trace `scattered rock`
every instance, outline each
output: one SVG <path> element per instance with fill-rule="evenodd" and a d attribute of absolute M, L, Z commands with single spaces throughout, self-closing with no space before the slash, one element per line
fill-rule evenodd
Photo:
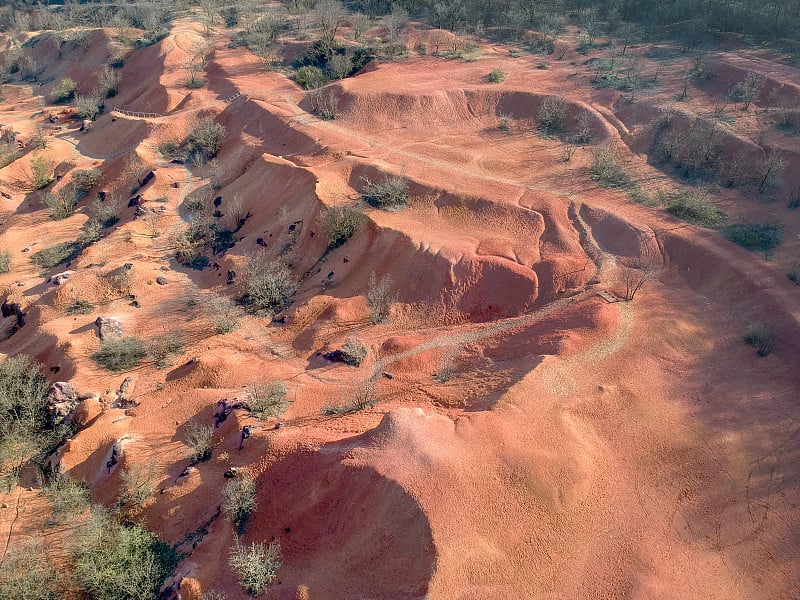
<path fill-rule="evenodd" d="M 222 203 L 222 196 L 219 196 L 214 199 L 213 204 L 215 207 L 219 207 Z"/>
<path fill-rule="evenodd" d="M 161 276 L 160 276 L 156 278 L 156 283 L 163 286 L 167 284 L 167 280 L 165 277 Z"/>
<path fill-rule="evenodd" d="M 122 337 L 124 334 L 121 322 L 117 319 L 112 317 L 98 317 L 94 323 L 98 330 L 98 335 L 101 340 L 110 339 L 120 337 Z"/>
<path fill-rule="evenodd" d="M 27 253 L 31 252 L 32 248 L 32 246 L 26 246 L 20 251 L 23 253 Z"/>
<path fill-rule="evenodd" d="M 74 276 L 75 271 L 69 270 L 57 274 L 50 277 L 50 282 L 55 285 L 63 285 L 73 274 Z"/>
<path fill-rule="evenodd" d="M 180 187 L 180 182 L 177 181 L 172 183 L 172 187 L 177 189 L 178 188 Z"/>

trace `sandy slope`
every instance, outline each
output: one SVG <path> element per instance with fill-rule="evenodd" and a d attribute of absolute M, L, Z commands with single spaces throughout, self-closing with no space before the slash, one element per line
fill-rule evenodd
<path fill-rule="evenodd" d="M 15 269 L 0 280 L 29 312 L 27 327 L 0 345 L 3 354 L 30 353 L 82 390 L 108 395 L 124 379 L 99 367 L 88 357 L 98 344 L 91 324 L 98 315 L 119 317 L 127 333 L 153 338 L 175 330 L 184 333 L 187 347 L 166 370 L 147 363 L 134 371 L 134 410 L 107 409 L 53 458 L 92 486 L 94 501 L 113 503 L 124 464 L 155 462 L 159 492 L 138 515 L 165 539 L 188 553 L 175 575 L 189 598 L 201 588 L 244 597 L 225 559 L 234 531 L 219 513 L 226 468 L 243 467 L 258 479 L 259 505 L 244 540 L 280 540 L 285 560 L 268 598 L 792 598 L 800 596 L 798 557 L 798 291 L 783 274 L 797 251 L 798 216 L 778 203 L 751 201 L 738 191 L 719 191 L 731 214 L 764 217 L 779 211 L 788 239 L 770 263 L 712 234 L 631 202 L 623 192 L 600 189 L 588 177 L 591 149 L 580 149 L 565 163 L 559 141 L 540 137 L 531 125 L 544 95 L 563 94 L 570 101 L 569 123 L 588 108 L 597 142 L 616 141 L 636 182 L 653 190 L 671 186 L 669 175 L 648 164 L 641 142 L 657 106 L 674 94 L 682 64 L 659 66 L 661 83 L 630 105 L 615 91 L 593 89 L 573 56 L 538 70 L 532 57 L 510 59 L 501 47 L 488 48 L 476 63 L 421 57 L 370 66 L 358 76 L 330 86 L 340 98 L 341 116 L 328 123 L 309 113 L 301 90 L 282 74 L 260 72 L 256 58 L 216 37 L 205 89 L 187 91 L 180 67 L 198 39 L 195 26 L 183 21 L 163 42 L 133 53 L 126 62 L 117 108 L 165 115 L 141 119 L 118 113 L 102 115 L 88 134 L 59 128 L 46 152 L 51 161 L 103 166 L 103 187 L 126 201 L 130 182 L 121 171 L 132 151 L 156 168 L 156 181 L 142 192 L 146 207 L 164 207 L 146 222 L 127 207 L 114 231 L 72 263 L 78 273 L 56 291 L 21 249 L 74 239 L 86 214 L 53 223 L 38 206 L 38 195 L 22 188 L 26 157 L 0 172 L 4 214 L 1 245 L 12 252 Z M 260 237 L 272 257 L 290 242 L 300 289 L 285 326 L 244 315 L 238 330 L 217 336 L 205 299 L 210 292 L 234 298 L 239 289 L 225 284 L 227 269 L 241 270 Z M 184 226 L 180 202 L 210 174 L 219 181 L 223 213 L 237 198 L 248 218 L 234 247 L 203 272 L 182 269 L 172 258 L 170 237 Z M 286 380 L 293 402 L 277 431 L 239 411 L 215 432 L 214 458 L 184 474 L 186 425 L 210 422 L 217 399 L 245 398 L 247 383 Z M 408 177 L 414 198 L 409 210 L 388 213 L 364 207 L 370 222 L 354 239 L 328 254 L 319 219 L 324 208 L 355 200 L 365 177 L 377 179 L 386 171 Z M 214 170 L 167 164 L 154 146 L 182 133 L 202 110 L 214 115 L 229 131 Z M 371 326 L 363 297 L 371 273 L 392 275 L 398 300 L 388 323 Z M 659 269 L 632 303 L 607 303 L 593 294 L 606 288 L 621 293 L 618 269 L 644 260 Z M 376 404 L 365 412 L 338 418 L 322 417 L 320 408 L 364 386 L 375 375 Z M 780 343 L 774 355 L 761 359 L 740 341 L 745 325 L 767 319 L 779 328 Z M 356 334 L 371 348 L 360 368 L 331 364 L 318 355 Z M 21 85 L 9 94 L 3 119 L 24 131 L 37 104 Z M 107 276 L 130 261 L 137 306 L 107 290 Z M 730 143 L 756 143 L 751 115 L 742 115 Z M 711 92 L 698 87 L 684 110 L 700 113 L 712 107 Z M 62 308 L 78 296 L 98 305 L 90 315 L 66 316 Z M 123 440 L 125 459 L 110 475 L 104 466 L 115 440 Z M 785 65 L 769 73 L 787 94 L 795 71 Z M 238 452 L 238 430 L 245 422 L 256 426 L 254 437 Z M 720 53 L 719 64 L 735 71 L 743 57 Z M 484 81 L 495 66 L 509 73 L 502 85 Z M 0 539 L 18 518 L 3 508 Z M 780 138 L 792 162 L 798 159 L 794 139 Z M 447 365 L 455 372 L 445 384 L 431 378 Z M 36 530 L 28 527 L 13 530 L 11 544 Z M 34 507 L 33 494 L 15 490 L 7 504 L 19 496 Z M 497 129 L 503 117 L 512 119 L 510 132 Z M 798 182 L 790 169 L 783 193 Z"/>

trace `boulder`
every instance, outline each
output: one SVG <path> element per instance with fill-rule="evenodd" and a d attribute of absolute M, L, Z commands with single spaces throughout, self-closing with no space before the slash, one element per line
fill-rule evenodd
<path fill-rule="evenodd" d="M 53 425 L 59 425 L 63 423 L 68 423 L 72 421 L 72 414 L 79 402 L 77 390 L 69 382 L 55 382 L 51 386 L 47 393 L 46 402 L 47 411 Z"/>
<path fill-rule="evenodd" d="M 84 427 L 92 421 L 103 412 L 103 408 L 99 400 L 95 398 L 91 398 L 80 401 L 75 407 L 71 419 L 79 427 Z"/>
<path fill-rule="evenodd" d="M 55 285 L 63 285 L 73 274 L 74 276 L 75 271 L 69 270 L 57 274 L 50 277 L 50 282 Z"/>
<path fill-rule="evenodd" d="M 161 276 L 160 276 L 156 278 L 156 283 L 163 286 L 167 284 L 167 280 L 165 277 Z"/>
<path fill-rule="evenodd" d="M 118 337 L 122 337 L 124 334 L 121 322 L 117 319 L 112 317 L 98 317 L 94 323 L 98 330 L 98 335 L 101 340 L 117 338 Z"/>

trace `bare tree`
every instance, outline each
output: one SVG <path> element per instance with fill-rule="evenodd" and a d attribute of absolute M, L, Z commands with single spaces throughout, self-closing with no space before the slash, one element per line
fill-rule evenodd
<path fill-rule="evenodd" d="M 653 271 L 647 264 L 641 268 L 637 268 L 629 266 L 624 266 L 620 272 L 620 281 L 625 287 L 625 293 L 624 298 L 627 302 L 634 300 L 635 296 L 641 288 L 653 275 Z"/>
<path fill-rule="evenodd" d="M 786 162 L 780 152 L 773 148 L 769 152 L 764 159 L 759 173 L 760 177 L 758 191 L 761 195 L 768 187 L 778 187 L 781 183 L 783 179 L 783 173 L 785 168 Z"/>
<path fill-rule="evenodd" d="M 346 14 L 346 12 L 341 3 L 337 0 L 321 0 L 317 3 L 316 10 L 316 22 L 322 31 L 322 39 L 329 42 L 333 40 L 340 25 Z"/>
<path fill-rule="evenodd" d="M 385 23 L 388 33 L 388 37 L 390 41 L 394 41 L 397 37 L 402 29 L 409 20 L 409 15 L 407 11 L 401 7 L 395 6 L 390 14 L 386 18 Z"/>

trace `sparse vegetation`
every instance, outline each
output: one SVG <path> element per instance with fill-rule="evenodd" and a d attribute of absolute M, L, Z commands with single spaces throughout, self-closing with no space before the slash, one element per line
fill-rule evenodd
<path fill-rule="evenodd" d="M 773 352 L 777 343 L 777 336 L 775 330 L 771 325 L 764 323 L 752 323 L 747 328 L 743 337 L 745 343 L 754 348 L 759 356 L 763 357 L 767 356 Z"/>
<path fill-rule="evenodd" d="M 64 597 L 65 591 L 61 576 L 48 559 L 44 540 L 37 538 L 31 538 L 20 544 L 13 545 L 8 549 L 0 566 L 0 598 L 8 600 L 58 600 Z"/>
<path fill-rule="evenodd" d="M 153 496 L 155 489 L 155 463 L 151 461 L 145 464 L 134 464 L 123 470 L 120 474 L 122 485 L 118 502 L 120 506 L 124 506 L 128 505 L 136 507 L 142 506 Z"/>
<path fill-rule="evenodd" d="M 213 446 L 213 427 L 201 425 L 197 423 L 192 423 L 187 428 L 187 444 L 190 449 L 190 457 L 195 461 L 200 462 L 208 460 L 211 458 Z"/>
<path fill-rule="evenodd" d="M 90 520 L 79 529 L 73 548 L 75 578 L 94 600 L 156 600 L 159 596 L 159 588 L 177 564 L 178 556 L 175 551 L 157 539 L 155 535 L 138 525 L 123 526 L 115 520 L 103 509 L 94 508 Z"/>
<path fill-rule="evenodd" d="M 800 285 L 800 263 L 793 263 L 790 267 L 787 273 L 788 279 L 797 285 Z"/>
<path fill-rule="evenodd" d="M 240 540 L 236 537 L 235 544 L 231 549 L 228 562 L 240 578 L 240 583 L 250 595 L 257 596 L 262 594 L 265 590 L 277 577 L 277 571 L 282 565 L 282 559 L 279 541 L 273 540 L 268 546 L 261 542 L 252 542 L 249 547 L 241 544 Z"/>
<path fill-rule="evenodd" d="M 226 484 L 224 491 L 225 501 L 223 505 L 223 510 L 227 516 L 237 527 L 240 532 L 244 530 L 245 524 L 251 513 L 255 511 L 257 507 L 255 482 L 250 477 L 245 475 L 231 480 Z"/>
<path fill-rule="evenodd" d="M 326 416 L 341 416 L 358 412 L 374 406 L 375 401 L 374 384 L 371 380 L 356 387 L 349 401 L 336 404 L 328 404 L 322 407 L 321 413 Z"/>
<path fill-rule="evenodd" d="M 84 119 L 92 120 L 93 121 L 100 112 L 103 105 L 102 99 L 92 95 L 78 95 L 76 98 L 76 114 Z"/>
<path fill-rule="evenodd" d="M 252 415 L 259 419 L 264 419 L 280 417 L 288 407 L 289 403 L 287 396 L 288 389 L 284 383 L 279 381 L 274 381 L 266 384 L 259 383 L 251 385 L 248 391 L 247 398 L 247 403 L 250 408 Z"/>
<path fill-rule="evenodd" d="M 92 359 L 99 364 L 109 370 L 119 372 L 129 371 L 137 366 L 146 355 L 146 350 L 144 342 L 140 338 L 128 336 L 124 337 L 106 339 L 101 342 L 99 349 L 92 354 Z"/>
<path fill-rule="evenodd" d="M 46 524 L 56 524 L 81 513 L 89 507 L 90 497 L 88 488 L 82 481 L 72 478 L 65 474 L 55 474 L 42 489 L 42 493 L 52 504 L 52 513 Z"/>
<path fill-rule="evenodd" d="M 344 206 L 342 207 L 332 207 L 325 211 L 322 224 L 327 236 L 329 249 L 334 249 L 343 245 L 356 233 L 366 220 L 365 216 L 357 210 L 350 207 Z"/>
<path fill-rule="evenodd" d="M 370 313 L 370 320 L 372 324 L 377 324 L 386 321 L 390 312 L 391 304 L 396 300 L 396 296 L 393 290 L 393 281 L 390 274 L 385 275 L 378 281 L 373 271 L 370 275 L 369 286 L 366 295 L 366 300 Z"/>
<path fill-rule="evenodd" d="M 173 357 L 180 354 L 184 347 L 184 341 L 183 336 L 180 332 L 172 331 L 148 341 L 147 346 L 147 355 L 153 359 L 157 368 L 162 369 L 171 366 Z"/>
<path fill-rule="evenodd" d="M 271 261 L 265 253 L 257 253 L 249 257 L 244 286 L 243 302 L 258 312 L 275 313 L 288 306 L 297 288 L 297 284 L 288 266 L 281 261 Z"/>
<path fill-rule="evenodd" d="M 406 180 L 399 176 L 391 176 L 386 174 L 383 181 L 378 183 L 374 183 L 366 177 L 362 178 L 365 183 L 365 186 L 361 194 L 363 200 L 375 207 L 385 210 L 399 210 L 407 207 L 409 199 Z"/>

